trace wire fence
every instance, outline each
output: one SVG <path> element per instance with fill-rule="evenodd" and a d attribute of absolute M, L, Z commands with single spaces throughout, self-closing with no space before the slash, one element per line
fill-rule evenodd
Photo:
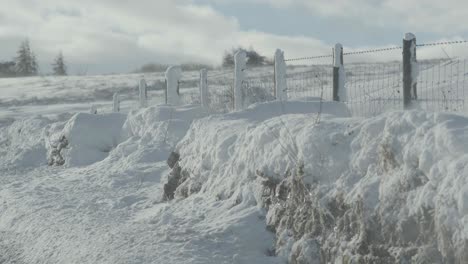
<path fill-rule="evenodd" d="M 245 79 L 242 84 L 242 92 L 243 104 L 245 108 L 252 104 L 264 102 L 271 101 L 275 100 L 275 82 L 274 67 L 270 65 L 265 65 L 263 66 L 258 66 L 254 67 L 250 66 L 244 71 L 245 75 Z"/>
<path fill-rule="evenodd" d="M 191 77 L 182 78 L 179 82 L 178 91 L 181 101 L 184 104 L 200 104 L 201 100 L 200 99 L 199 85 L 200 79 Z"/>
<path fill-rule="evenodd" d="M 402 94 L 402 68 L 401 64 L 389 63 L 383 63 L 379 64 L 355 64 L 349 65 L 346 69 L 346 74 L 345 89 L 347 93 L 347 97 L 344 101 L 348 106 L 352 114 L 356 116 L 375 116 L 385 111 L 392 110 L 403 109 Z"/>
<path fill-rule="evenodd" d="M 286 79 L 288 95 L 290 99 L 313 98 L 321 98 L 325 100 L 332 100 L 333 78 L 332 65 L 317 65 L 305 68 L 298 71 L 292 71 L 286 75 Z M 323 87 L 323 93 L 321 92 Z"/>
<path fill-rule="evenodd" d="M 345 64 L 345 82 L 346 98 L 340 98 L 343 103 L 347 104 L 353 116 L 374 116 L 387 111 L 403 109 L 403 68 L 401 60 L 369 63 L 349 62 L 359 60 L 362 56 L 385 57 L 391 52 L 397 52 L 400 58 L 402 47 L 397 46 L 384 48 L 352 51 L 343 53 Z M 468 92 L 466 59 L 450 59 L 418 59 L 419 71 L 416 88 L 413 94 L 412 102 L 414 107 L 428 111 L 454 111 L 461 112 L 466 111 L 465 102 Z M 333 54 L 286 59 L 285 61 L 295 63 L 287 66 L 286 75 L 287 94 L 289 99 L 323 100 L 329 101 L 333 100 Z M 254 67 L 248 65 L 244 72 L 245 78 L 242 83 L 242 89 L 243 107 L 247 107 L 251 104 L 275 100 L 275 74 L 273 65 Z M 211 112 L 218 113 L 225 113 L 234 111 L 234 68 L 224 68 L 224 69 L 208 72 L 207 80 L 208 88 L 208 107 Z M 179 82 L 178 89 L 182 104 L 201 104 L 200 91 L 200 78 L 195 74 L 184 76 Z M 419 48 L 468 43 L 468 41 L 450 41 L 444 42 L 416 44 Z M 163 92 L 163 85 L 159 80 L 153 89 L 149 89 L 149 96 L 156 98 Z M 302 62 L 310 65 L 296 65 Z"/>
<path fill-rule="evenodd" d="M 380 63 L 349 63 L 344 66 L 346 75 L 345 86 L 347 97 L 344 101 L 354 116 L 374 116 L 386 111 L 403 109 L 403 73 L 402 64 L 401 60 L 390 60 Z M 465 91 L 468 87 L 466 80 L 467 71 L 466 66 L 466 59 L 448 59 L 418 60 L 419 70 L 416 87 L 412 101 L 412 107 L 429 111 L 454 111 L 461 112 L 465 111 Z M 288 69 L 287 80 L 288 98 L 319 97 L 321 84 L 324 86 L 323 100 L 332 100 L 333 88 L 333 67 L 331 63 L 334 55 L 327 55 L 311 56 L 288 59 L 284 61 L 296 63 L 300 62 L 312 64 L 306 67 L 301 67 L 300 71 Z M 345 61 L 359 61 L 360 55 L 375 58 L 388 56 L 388 52 L 399 52 L 391 55 L 401 57 L 402 46 L 352 51 L 343 53 Z M 464 40 L 417 44 L 417 47 L 430 47 L 468 43 Z M 323 60 L 331 60 L 327 65 Z M 443 53 L 448 56 L 442 46 Z M 378 54 L 387 52 L 384 56 Z"/>
<path fill-rule="evenodd" d="M 208 73 L 207 83 L 208 85 L 208 104 L 209 108 L 212 112 L 216 112 L 225 113 L 230 112 L 234 110 L 234 69 L 228 69 L 220 72 L 214 73 Z"/>
<path fill-rule="evenodd" d="M 458 59 L 454 60 L 448 60 L 430 61 L 420 64 L 421 69 L 418 77 L 416 97 L 414 101 L 417 107 L 422 109 L 434 111 L 450 111 L 461 112 L 465 111 L 465 91 L 468 87 L 466 80 L 467 71 L 466 64 L 467 64 L 466 59 Z"/>

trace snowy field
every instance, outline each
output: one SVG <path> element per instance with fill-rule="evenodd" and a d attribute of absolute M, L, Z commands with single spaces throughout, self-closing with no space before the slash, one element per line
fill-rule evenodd
<path fill-rule="evenodd" d="M 465 112 L 434 113 L 419 110 L 378 112 L 367 118 L 356 116 L 352 105 L 317 99 L 315 92 L 299 90 L 289 102 L 267 102 L 252 105 L 244 111 L 216 115 L 194 103 L 176 107 L 164 105 L 163 78 L 162 74 L 52 77 L 36 77 L 17 79 L 0 79 L 0 263 L 289 263 L 396 263 L 468 263 L 468 118 Z M 378 87 L 391 91 L 393 82 L 383 78 L 381 82 L 355 79 L 355 87 L 365 87 L 372 98 L 388 98 Z M 280 186 L 292 178 L 302 182 L 305 191 L 299 202 L 306 210 L 291 208 L 291 200 L 299 197 L 290 184 L 290 195 L 282 201 Z M 149 85 L 150 108 L 137 109 L 137 84 L 143 76 Z M 165 186 L 177 172 L 184 176 L 178 180 L 173 200 L 168 198 Z M 123 99 L 123 113 L 111 113 L 113 92 L 119 92 Z M 182 95 L 196 102 L 197 87 L 186 84 L 181 91 Z M 167 161 L 171 153 L 179 153 L 178 165 L 171 169 Z M 198 79 L 198 72 L 184 75 L 187 84 Z M 421 96 L 430 95 L 431 85 L 421 86 Z M 98 105 L 99 115 L 88 114 L 91 104 Z M 270 181 L 278 188 L 272 197 L 267 187 Z M 313 217 L 307 215 L 306 204 L 313 205 Z M 465 85 L 464 79 L 457 79 L 457 86 Z M 400 78 L 396 72 L 390 79 Z M 435 80 L 422 78 L 429 84 Z M 306 72 L 297 67 L 296 73 Z M 376 102 L 368 100 L 359 104 Z"/>

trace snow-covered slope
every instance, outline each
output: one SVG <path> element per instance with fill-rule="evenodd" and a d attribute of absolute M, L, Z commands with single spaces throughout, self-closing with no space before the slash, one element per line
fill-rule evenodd
<path fill-rule="evenodd" d="M 264 175 L 279 182 L 300 166 L 302 180 L 308 186 L 311 198 L 332 215 L 329 204 L 342 196 L 350 211 L 358 203 L 362 211 L 357 223 L 362 225 L 347 240 L 339 227 L 340 216 L 335 216 L 326 225 L 331 225 L 328 230 L 314 238 L 322 244 L 335 242 L 335 246 L 326 247 L 336 254 L 333 259 L 353 256 L 360 263 L 355 251 L 363 241 L 369 246 L 368 254 L 371 246 L 386 246 L 389 255 L 394 255 L 394 261 L 405 259 L 415 261 L 419 258 L 438 257 L 439 261 L 449 263 L 462 263 L 468 259 L 465 253 L 468 234 L 466 230 L 468 215 L 466 208 L 467 199 L 468 145 L 468 118 L 449 114 L 438 114 L 413 111 L 391 113 L 371 119 L 361 120 L 323 117 L 321 122 L 317 124 L 310 115 L 285 115 L 265 120 L 233 118 L 229 116 L 207 119 L 196 122 L 185 139 L 179 144 L 182 168 L 189 168 L 194 184 L 201 185 L 201 192 L 236 201 L 249 200 L 251 204 L 262 203 L 260 187 L 253 185 L 258 175 Z M 275 206 L 284 207 L 279 203 L 271 207 L 270 224 L 289 234 L 277 241 L 278 253 L 290 258 L 288 250 L 283 245 L 290 245 L 301 238 L 294 226 L 282 226 L 274 216 Z M 205 145 L 214 145 L 212 149 L 201 151 Z M 413 254 L 406 252 L 410 248 L 414 248 Z"/>
<path fill-rule="evenodd" d="M 54 118 L 35 117 L 14 121 L 3 121 L 0 126 L 1 161 L 0 166 L 0 263 L 286 263 L 323 263 L 327 261 L 339 263 L 392 263 L 405 260 L 423 263 L 428 259 L 449 263 L 465 263 L 468 231 L 468 183 L 465 177 L 468 171 L 468 118 L 460 115 L 429 113 L 417 111 L 392 112 L 370 119 L 352 119 L 346 106 L 338 103 L 314 101 L 292 101 L 257 104 L 241 112 L 210 116 L 198 106 L 169 107 L 159 106 L 131 112 L 127 114 L 97 115 L 79 114 Z M 164 195 L 164 185 L 173 174 L 166 161 L 172 151 L 180 154 L 179 164 L 185 179 L 178 183 L 175 199 L 168 201 Z M 65 161 L 64 166 L 47 166 L 52 147 L 63 135 L 68 143 L 60 152 Z"/>

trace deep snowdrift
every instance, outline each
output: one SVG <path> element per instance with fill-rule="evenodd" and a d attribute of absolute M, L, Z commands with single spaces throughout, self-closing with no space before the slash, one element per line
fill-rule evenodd
<path fill-rule="evenodd" d="M 414 111 L 389 113 L 372 119 L 358 120 L 324 116 L 319 123 L 313 121 L 317 115 L 303 114 L 291 114 L 267 117 L 262 110 L 259 115 L 249 111 L 196 120 L 187 135 L 178 146 L 181 158 L 180 167 L 188 169 L 191 176 L 180 188 L 198 184 L 201 193 L 231 200 L 235 204 L 247 200 L 251 205 L 264 204 L 265 183 L 262 176 L 278 183 L 288 177 L 298 176 L 310 197 L 298 203 L 313 202 L 322 212 L 312 211 L 311 215 L 295 215 L 291 220 L 285 214 L 298 212 L 279 199 L 269 206 L 268 223 L 277 233 L 276 253 L 293 262 L 308 263 L 313 260 L 330 261 L 384 262 L 393 263 L 397 261 L 464 263 L 468 260 L 466 253 L 467 244 L 468 162 L 468 118 L 450 114 L 434 114 Z M 314 213 L 320 214 L 323 219 L 310 224 L 324 229 L 314 234 L 314 227 L 307 227 L 307 217 L 311 222 Z M 342 212 L 333 212 L 332 205 L 341 199 Z M 358 225 L 350 230 L 342 224 L 347 222 L 351 225 Z M 315 254 L 310 259 L 306 257 L 311 252 Z M 287 200 L 296 194 L 290 192 Z"/>
<path fill-rule="evenodd" d="M 207 116 L 206 111 L 196 106 L 173 107 L 159 106 L 131 112 L 127 115 L 96 115 L 80 114 L 54 119 L 35 117 L 19 121 L 5 122 L 0 125 L 0 262 L 51 263 L 283 263 L 288 260 L 294 263 L 349 262 L 368 262 L 393 263 L 397 260 L 411 260 L 421 264 L 429 259 L 436 262 L 461 263 L 466 261 L 468 198 L 468 118 L 464 116 L 418 112 L 393 112 L 370 119 L 353 119 L 344 105 L 330 102 L 291 101 L 259 104 L 237 113 Z M 179 165 L 187 176 L 180 184 L 174 200 L 163 202 L 163 188 L 170 171 L 165 159 L 174 151 L 180 154 Z M 47 166 L 48 155 L 63 135 L 68 139 L 62 150 L 64 166 Z"/>

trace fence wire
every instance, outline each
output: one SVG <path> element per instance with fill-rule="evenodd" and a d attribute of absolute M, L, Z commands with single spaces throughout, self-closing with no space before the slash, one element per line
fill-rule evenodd
<path fill-rule="evenodd" d="M 225 71 L 216 73 L 208 73 L 207 86 L 208 84 L 208 103 L 209 107 L 212 112 L 221 113 L 226 113 L 230 112 L 234 110 L 234 70 Z"/>
<path fill-rule="evenodd" d="M 242 92 L 243 104 L 245 108 L 252 104 L 257 103 L 271 101 L 275 100 L 275 84 L 274 65 L 266 65 L 264 66 L 248 66 L 244 72 L 246 77 L 242 84 Z"/>
<path fill-rule="evenodd" d="M 345 85 L 347 95 L 343 102 L 347 105 L 354 116 L 375 116 L 386 111 L 403 109 L 403 68 L 401 60 L 397 61 L 390 61 L 391 57 L 386 55 L 383 62 L 365 63 L 348 63 L 344 65 L 346 74 Z M 467 71 L 465 59 L 441 59 L 437 60 L 418 60 L 417 92 L 412 101 L 414 107 L 428 111 L 465 111 L 465 91 L 468 87 L 466 80 Z M 293 61 L 295 65 L 289 65 L 287 69 L 286 80 L 288 96 L 291 99 L 305 98 L 310 99 L 333 100 L 333 67 L 332 62 L 333 54 L 287 59 L 288 63 Z M 253 103 L 275 100 L 274 66 L 270 65 L 262 67 L 249 67 L 244 71 L 246 78 L 242 84 L 243 105 L 246 107 Z M 234 69 L 227 69 L 223 72 L 216 72 L 208 75 L 208 87 L 211 108 L 218 112 L 228 112 L 234 110 Z M 389 52 L 399 52 L 403 47 L 393 47 L 345 52 L 343 56 Z M 456 41 L 418 44 L 419 47 L 468 43 L 464 41 Z M 297 65 L 297 61 L 306 61 L 314 64 L 309 66 Z M 351 61 L 358 61 L 364 57 L 352 56 Z M 192 96 L 191 101 L 197 101 Z"/>
<path fill-rule="evenodd" d="M 417 79 L 416 96 L 413 101 L 414 107 L 430 111 L 455 111 L 459 112 L 465 110 L 465 91 L 468 87 L 466 83 L 467 68 L 466 67 L 466 59 L 457 59 L 455 60 L 444 60 L 420 62 L 419 65 L 420 71 Z"/>
<path fill-rule="evenodd" d="M 189 78 L 183 78 L 179 81 L 178 92 L 180 97 L 183 104 L 200 104 L 201 100 L 200 98 L 199 85 L 199 78 L 187 77 Z"/>
<path fill-rule="evenodd" d="M 354 116 L 374 116 L 389 110 L 401 110 L 403 106 L 402 97 L 402 67 L 400 63 L 382 63 L 378 64 L 348 64 L 345 69 L 346 73 L 345 88 L 347 92 L 347 99 L 344 101 Z"/>
<path fill-rule="evenodd" d="M 322 86 L 323 88 L 323 100 L 332 100 L 333 80 L 333 68 L 331 64 L 329 65 L 318 65 L 292 70 L 288 70 L 286 75 L 287 89 L 288 93 L 288 97 L 292 99 L 307 98 L 308 96 L 309 100 L 311 97 L 318 98 L 322 97 Z"/>

